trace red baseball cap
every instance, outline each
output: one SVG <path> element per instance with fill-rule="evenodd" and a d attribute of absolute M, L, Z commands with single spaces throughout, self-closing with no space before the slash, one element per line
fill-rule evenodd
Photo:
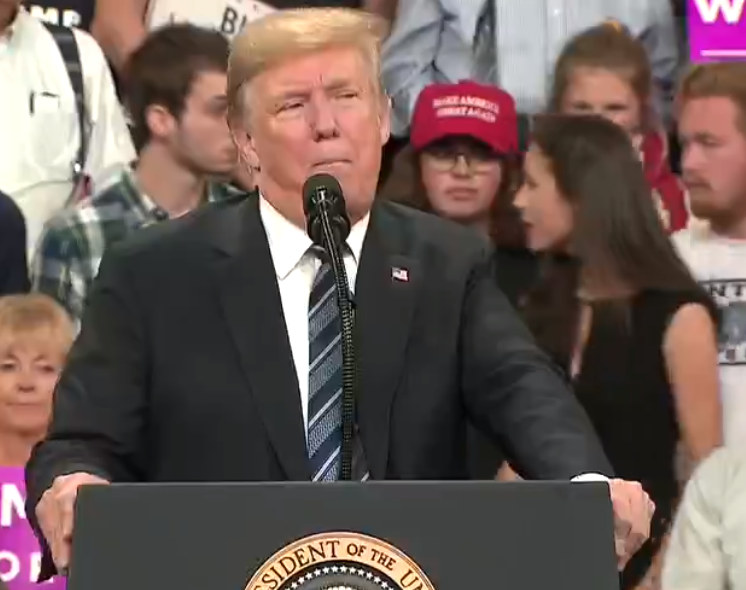
<path fill-rule="evenodd" d="M 465 80 L 454 84 L 435 84 L 425 87 L 420 94 L 415 105 L 410 131 L 410 143 L 418 151 L 437 141 L 450 136 L 468 136 L 482 142 L 498 153 L 514 153 L 518 151 L 518 126 L 515 102 L 512 96 L 496 86 L 479 84 L 473 81 Z"/>

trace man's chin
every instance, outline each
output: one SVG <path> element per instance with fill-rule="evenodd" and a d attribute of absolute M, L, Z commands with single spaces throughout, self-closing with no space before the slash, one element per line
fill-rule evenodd
<path fill-rule="evenodd" d="M 707 203 L 697 202 L 693 200 L 690 200 L 689 207 L 691 213 L 697 217 L 703 217 L 713 209 L 712 206 Z"/>
<path fill-rule="evenodd" d="M 690 211 L 695 218 L 702 220 L 716 223 L 720 221 L 726 221 L 733 216 L 732 211 L 707 201 L 698 201 L 694 199 L 690 201 Z"/>

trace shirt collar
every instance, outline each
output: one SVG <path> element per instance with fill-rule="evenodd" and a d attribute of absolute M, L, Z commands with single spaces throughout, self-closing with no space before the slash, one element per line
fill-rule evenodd
<path fill-rule="evenodd" d="M 123 172 L 122 177 L 122 183 L 123 193 L 131 209 L 137 212 L 138 216 L 142 218 L 143 226 L 148 225 L 168 219 L 168 213 L 160 207 L 147 195 L 142 190 L 138 182 L 133 170 L 129 169 Z"/>
<path fill-rule="evenodd" d="M 261 219 L 265 229 L 276 273 L 278 279 L 283 280 L 296 268 L 313 244 L 306 232 L 288 220 L 261 195 L 259 205 Z M 370 215 L 368 214 L 352 227 L 347 240 L 347 244 L 356 263 L 359 264 L 362 249 L 369 222 Z"/>
<path fill-rule="evenodd" d="M 131 205 L 132 209 L 136 210 L 143 219 L 143 225 L 148 225 L 169 219 L 169 214 L 144 192 L 138 182 L 133 168 L 127 168 L 122 175 L 122 183 L 126 197 Z M 206 193 L 204 198 L 204 202 L 212 202 L 219 199 L 216 183 L 209 182 L 206 187 Z"/>

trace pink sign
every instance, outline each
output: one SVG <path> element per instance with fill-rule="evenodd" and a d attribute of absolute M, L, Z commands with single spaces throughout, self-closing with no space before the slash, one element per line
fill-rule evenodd
<path fill-rule="evenodd" d="M 746 60 L 746 0 L 688 0 L 688 25 L 691 60 L 695 63 L 703 63 L 716 61 L 741 60 Z"/>
<path fill-rule="evenodd" d="M 25 493 L 24 472 L 22 468 L 0 468 L 0 577 L 10 590 L 65 590 L 65 579 L 58 576 L 40 586 L 36 582 L 40 567 L 41 555 L 39 545 L 26 518 L 25 511 Z"/>

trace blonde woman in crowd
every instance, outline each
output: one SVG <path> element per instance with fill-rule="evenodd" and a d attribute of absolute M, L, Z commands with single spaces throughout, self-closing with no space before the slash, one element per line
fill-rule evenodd
<path fill-rule="evenodd" d="M 584 30 L 564 45 L 555 67 L 548 108 L 549 113 L 582 114 L 594 114 L 607 118 L 623 128 L 638 148 L 648 182 L 653 190 L 653 196 L 662 221 L 667 230 L 672 233 L 687 226 L 689 218 L 683 185 L 670 169 L 668 162 L 667 138 L 654 107 L 654 79 L 647 52 L 642 42 L 616 23 L 607 23 Z"/>
<path fill-rule="evenodd" d="M 0 298 L 0 466 L 24 466 L 34 445 L 45 436 L 51 415 L 54 388 L 73 339 L 73 325 L 63 308 L 45 295 L 34 294 L 30 295 L 13 295 Z"/>

